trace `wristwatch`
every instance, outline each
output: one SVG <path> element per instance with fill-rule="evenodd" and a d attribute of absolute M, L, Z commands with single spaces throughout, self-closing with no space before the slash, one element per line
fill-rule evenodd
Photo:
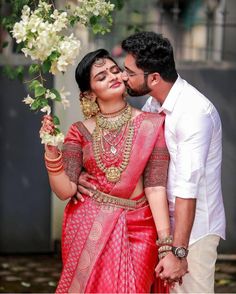
<path fill-rule="evenodd" d="M 188 249 L 187 249 L 184 247 L 176 247 L 172 246 L 172 252 L 175 256 L 179 258 L 183 258 L 187 257 L 188 253 Z"/>

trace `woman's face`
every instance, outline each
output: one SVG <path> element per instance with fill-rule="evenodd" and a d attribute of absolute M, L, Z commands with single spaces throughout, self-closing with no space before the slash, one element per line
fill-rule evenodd
<path fill-rule="evenodd" d="M 122 96 L 125 91 L 125 87 L 124 83 L 122 79 L 122 73 L 117 65 L 113 61 L 109 59 L 101 58 L 96 61 L 93 65 L 91 69 L 90 82 L 91 88 L 91 92 L 95 94 L 95 96 L 101 100 L 109 100 L 118 96 L 122 97 Z"/>

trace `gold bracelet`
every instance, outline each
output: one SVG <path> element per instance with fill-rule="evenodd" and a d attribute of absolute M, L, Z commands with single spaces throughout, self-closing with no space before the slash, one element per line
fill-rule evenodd
<path fill-rule="evenodd" d="M 172 246 L 168 245 L 163 245 L 159 247 L 158 252 L 159 253 L 167 251 L 171 251 L 172 250 Z"/>
<path fill-rule="evenodd" d="M 158 246 L 163 245 L 169 245 L 173 243 L 173 236 L 171 235 L 169 236 L 168 236 L 162 239 L 158 239 L 156 242 L 156 243 Z"/>
<path fill-rule="evenodd" d="M 159 254 L 158 255 L 159 260 L 163 259 L 166 255 L 167 256 L 170 251 L 166 251 L 164 252 L 163 252 Z"/>

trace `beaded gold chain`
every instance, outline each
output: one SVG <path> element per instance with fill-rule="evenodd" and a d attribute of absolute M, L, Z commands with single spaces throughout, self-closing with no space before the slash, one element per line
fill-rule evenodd
<path fill-rule="evenodd" d="M 106 166 L 102 160 L 102 157 L 100 153 L 100 143 L 102 139 L 102 134 L 101 129 L 99 125 L 97 125 L 93 133 L 93 145 L 94 157 L 96 161 L 98 167 L 105 173 L 106 177 L 106 179 L 110 182 L 118 182 L 121 176 L 121 174 L 126 168 L 129 162 L 132 146 L 132 142 L 134 134 L 134 127 L 131 121 L 126 122 L 128 125 L 128 132 L 127 136 L 125 140 L 122 162 L 117 166 L 111 165 L 110 167 L 106 167 Z"/>
<path fill-rule="evenodd" d="M 99 112 L 96 116 L 96 123 L 101 129 L 105 129 L 113 131 L 118 129 L 120 128 L 127 123 L 131 119 L 132 115 L 132 110 L 131 106 L 127 104 L 127 105 L 122 112 L 119 117 L 115 120 L 107 120 L 109 119 L 100 113 Z"/>

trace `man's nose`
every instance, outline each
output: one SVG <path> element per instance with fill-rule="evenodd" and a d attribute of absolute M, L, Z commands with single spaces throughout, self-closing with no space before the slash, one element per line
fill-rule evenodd
<path fill-rule="evenodd" d="M 123 71 L 121 75 L 121 76 L 124 82 L 125 80 L 125 82 L 128 81 L 128 73 L 127 75 L 126 71 Z"/>

